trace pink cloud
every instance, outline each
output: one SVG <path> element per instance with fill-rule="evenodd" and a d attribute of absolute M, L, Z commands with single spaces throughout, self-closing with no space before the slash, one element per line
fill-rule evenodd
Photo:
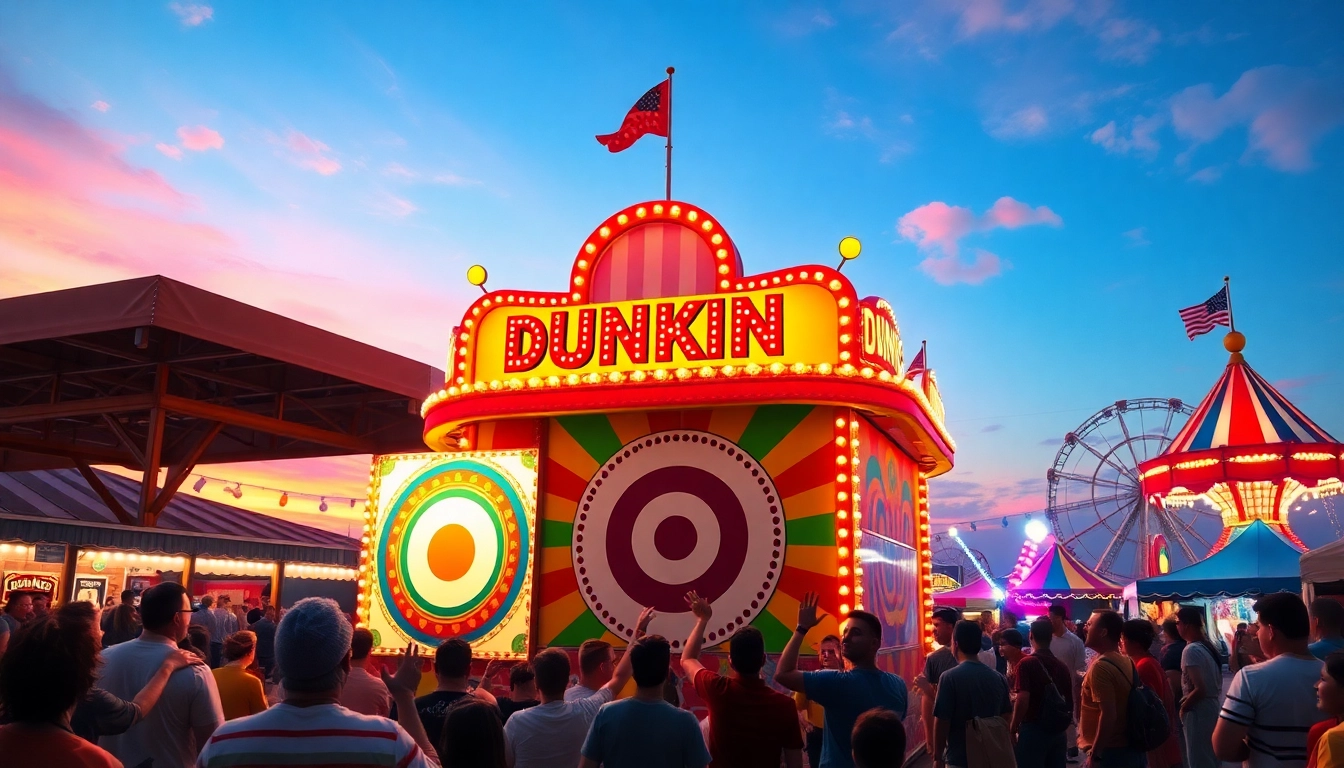
<path fill-rule="evenodd" d="M 300 167 L 313 171 L 321 175 L 330 176 L 340 171 L 342 167 L 340 162 L 326 154 L 331 150 L 329 146 L 298 131 L 290 130 L 281 143 L 291 154 L 290 160 Z"/>
<path fill-rule="evenodd" d="M 210 5 L 200 4 L 171 2 L 167 7 L 178 16 L 184 26 L 198 26 L 213 19 L 213 9 Z"/>
<path fill-rule="evenodd" d="M 1282 171 L 1304 172 L 1314 167 L 1312 149 L 1323 137 L 1344 123 L 1344 90 L 1338 82 L 1315 77 L 1309 70 L 1276 65 L 1248 70 L 1221 96 L 1216 95 L 1211 84 L 1201 84 L 1186 89 L 1171 99 L 1172 122 L 1177 134 L 1198 144 L 1211 142 L 1233 127 L 1247 126 L 1248 144 L 1242 160 L 1261 160 L 1269 166 Z"/>
<path fill-rule="evenodd" d="M 1218 166 L 1209 166 L 1191 174 L 1188 180 L 1198 182 L 1204 184 L 1211 184 L 1219 180 L 1223 174 L 1223 169 Z"/>
<path fill-rule="evenodd" d="M 200 152 L 212 149 L 221 149 L 224 145 L 224 140 L 219 133 L 203 125 L 183 126 L 178 128 L 177 133 L 183 147 L 189 150 Z"/>
<path fill-rule="evenodd" d="M 403 218 L 419 210 L 418 206 L 408 200 L 396 196 L 389 193 L 383 193 L 372 203 L 372 210 L 380 215 L 396 218 Z"/>
<path fill-rule="evenodd" d="M 90 105 L 90 108 L 99 112 L 106 113 L 111 107 L 109 103 L 103 100 L 97 100 Z"/>
<path fill-rule="evenodd" d="M 1048 115 L 1044 108 L 1039 105 L 1030 105 L 1016 111 L 1006 117 L 996 118 L 986 123 L 986 129 L 994 138 L 1009 139 L 1030 138 L 1041 134 L 1049 128 L 1050 124 Z"/>
<path fill-rule="evenodd" d="M 961 282 L 977 284 L 1001 272 L 1006 262 L 992 252 L 976 249 L 974 260 L 969 265 L 959 260 L 959 241 L 969 234 L 997 229 L 1014 229 L 1034 225 L 1062 226 L 1062 219 L 1047 206 L 1033 207 L 1007 196 L 998 199 L 984 214 L 978 216 L 970 209 L 937 201 L 923 205 L 902 216 L 897 223 L 897 231 L 903 239 L 916 243 L 919 248 L 929 253 L 920 266 L 928 274 L 942 284 Z"/>
<path fill-rule="evenodd" d="M 174 160 L 181 160 L 182 156 L 182 152 L 179 147 L 161 142 L 155 145 L 156 149 L 164 155 Z"/>
<path fill-rule="evenodd" d="M 967 38 L 988 32 L 1002 31 L 1015 32 L 1048 29 L 1070 14 L 1075 9 L 1072 0 L 1030 0 L 1022 5 L 1016 12 L 1010 12 L 1006 0 L 963 0 L 959 14 L 958 27 L 960 35 Z"/>
<path fill-rule="evenodd" d="M 1149 117 L 1138 117 L 1133 120 L 1128 138 L 1124 134 L 1123 129 L 1118 128 L 1114 120 L 1090 133 L 1091 142 L 1103 147 L 1108 153 L 1125 155 L 1131 152 L 1149 158 L 1155 157 L 1161 146 L 1153 134 L 1165 124 L 1165 118 L 1159 114 Z"/>

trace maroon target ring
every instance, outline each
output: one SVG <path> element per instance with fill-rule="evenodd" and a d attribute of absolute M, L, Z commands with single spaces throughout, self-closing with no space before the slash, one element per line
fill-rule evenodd
<path fill-rule="evenodd" d="M 605 544 L 607 559 L 618 585 L 634 601 L 662 612 L 684 611 L 686 591 L 694 590 L 711 602 L 717 601 L 732 585 L 744 564 L 749 543 L 747 518 L 735 493 L 723 480 L 707 471 L 694 466 L 668 466 L 648 473 L 632 483 L 614 504 L 608 524 Z M 713 511 L 720 528 L 719 546 L 712 566 L 696 578 L 682 583 L 668 584 L 652 578 L 640 565 L 634 551 L 633 538 L 635 521 L 653 499 L 670 493 L 689 493 L 697 497 Z M 679 526 L 690 521 L 683 517 L 673 516 L 665 519 L 659 527 L 660 534 L 667 525 Z M 670 546 L 684 545 L 684 541 L 673 540 L 666 543 Z"/>

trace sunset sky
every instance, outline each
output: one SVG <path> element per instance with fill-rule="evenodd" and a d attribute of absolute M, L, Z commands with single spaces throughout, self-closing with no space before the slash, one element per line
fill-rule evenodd
<path fill-rule="evenodd" d="M 1220 332 L 1187 341 L 1176 310 L 1209 298 L 1231 274 L 1237 326 L 1248 335 L 1247 360 L 1327 430 L 1344 435 L 1344 255 L 1344 6 L 1336 2 L 1146 4 L 1081 0 L 858 3 L 564 3 L 501 7 L 488 4 L 7 3 L 0 6 L 0 297 L 160 273 L 443 368 L 447 333 L 474 290 L 463 277 L 473 262 L 489 267 L 493 286 L 557 290 L 587 232 L 615 209 L 662 195 L 662 141 L 651 137 L 613 156 L 592 138 L 615 130 L 631 104 L 675 65 L 675 196 L 711 211 L 738 243 L 748 272 L 834 260 L 837 240 L 851 233 L 864 242 L 863 256 L 845 269 L 861 291 L 890 299 L 909 348 L 927 338 L 958 448 L 956 470 L 932 484 L 934 516 L 947 522 L 1043 509 L 1046 473 L 1062 436 L 1100 408 L 1123 397 L 1201 398 L 1227 363 Z M 363 496 L 368 460 L 356 457 L 330 461 L 208 468 L 206 474 L 318 494 Z M 285 514 L 343 532 L 354 513 L 297 500 Z M 276 495 L 256 492 L 235 503 L 274 512 Z M 204 494 L 234 504 L 212 483 Z"/>

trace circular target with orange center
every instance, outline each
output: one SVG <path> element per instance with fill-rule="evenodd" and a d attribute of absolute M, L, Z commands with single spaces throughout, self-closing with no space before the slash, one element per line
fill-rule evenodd
<path fill-rule="evenodd" d="M 504 623 L 515 606 L 530 567 L 529 535 L 525 510 L 517 489 L 500 469 L 479 460 L 461 459 L 430 466 L 410 478 L 400 490 L 381 525 L 377 555 L 383 601 L 390 619 L 414 641 L 435 646 L 443 639 L 456 636 L 472 642 L 488 638 Z"/>

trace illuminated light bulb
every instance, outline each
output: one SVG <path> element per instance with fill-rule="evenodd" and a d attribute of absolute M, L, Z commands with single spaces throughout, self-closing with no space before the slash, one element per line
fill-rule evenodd
<path fill-rule="evenodd" d="M 643 218 L 648 214 L 645 208 L 641 206 L 636 209 L 636 216 L 639 218 Z"/>
<path fill-rule="evenodd" d="M 845 585 L 841 585 L 838 590 L 840 595 L 849 595 L 850 591 L 849 587 Z"/>
<path fill-rule="evenodd" d="M 679 217 L 681 213 L 681 208 L 677 205 L 672 205 L 669 211 L 670 215 L 674 217 Z"/>
<path fill-rule="evenodd" d="M 289 498 L 287 492 L 283 492 L 279 500 L 279 506 L 284 507 L 288 504 Z"/>
<path fill-rule="evenodd" d="M 1041 544 L 1048 535 L 1049 531 L 1045 523 L 1039 520 L 1032 520 L 1026 524 L 1025 530 L 1027 537 L 1033 542 L 1037 544 Z"/>
<path fill-rule="evenodd" d="M 839 612 L 843 615 L 847 615 L 850 611 L 850 606 L 847 604 L 841 604 Z"/>
<path fill-rule="evenodd" d="M 837 551 L 838 551 L 838 555 L 842 558 L 849 557 L 849 549 L 844 546 L 840 546 Z"/>
<path fill-rule="evenodd" d="M 628 221 L 628 216 L 623 213 L 617 216 L 617 223 L 621 225 L 625 225 Z"/>
<path fill-rule="evenodd" d="M 608 227 L 604 226 L 599 229 L 599 235 L 604 238 L 608 238 L 612 232 Z"/>

